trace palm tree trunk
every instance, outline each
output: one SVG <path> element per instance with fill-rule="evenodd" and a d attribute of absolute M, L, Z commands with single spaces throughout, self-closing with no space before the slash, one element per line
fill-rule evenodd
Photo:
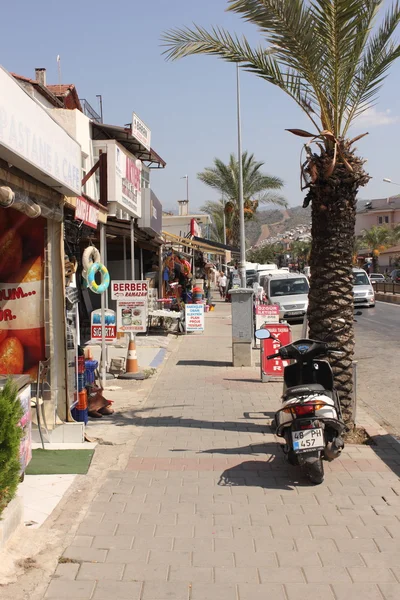
<path fill-rule="evenodd" d="M 352 423 L 353 378 L 352 365 L 354 353 L 354 315 L 352 269 L 356 207 L 356 196 L 358 188 L 369 180 L 362 167 L 363 162 L 351 155 L 347 157 L 355 170 L 351 174 L 340 164 L 328 179 L 320 177 L 310 188 L 306 201 L 312 201 L 312 247 L 310 261 L 311 272 L 308 315 L 310 328 L 310 338 L 315 339 L 322 339 L 328 334 L 332 347 L 345 353 L 342 357 L 329 357 L 333 369 L 336 388 L 339 393 L 344 418 L 347 423 Z M 330 161 L 328 154 L 324 154 L 316 159 L 318 173 L 324 173 Z M 342 328 L 336 319 L 344 319 L 346 326 Z"/>

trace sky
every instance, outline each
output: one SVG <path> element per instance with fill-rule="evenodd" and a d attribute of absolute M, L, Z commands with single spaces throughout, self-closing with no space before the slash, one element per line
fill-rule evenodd
<path fill-rule="evenodd" d="M 113 0 L 70 0 L 65 4 L 47 0 L 7 2 L 2 7 L 2 32 L 0 38 L 0 63 L 8 70 L 33 78 L 35 67 L 47 67 L 47 83 L 58 83 L 56 55 L 61 57 L 62 83 L 75 83 L 80 98 L 85 98 L 98 110 L 97 93 L 103 96 L 104 123 L 122 125 L 131 123 L 133 111 L 151 128 L 152 147 L 167 163 L 165 170 L 153 171 L 151 184 L 166 211 L 177 209 L 177 201 L 186 198 L 185 174 L 189 176 L 190 211 L 196 213 L 205 201 L 219 197 L 197 179 L 197 173 L 212 165 L 215 156 L 227 162 L 231 153 L 237 153 L 236 96 L 235 66 L 213 57 L 197 56 L 168 63 L 162 55 L 161 36 L 165 30 L 195 23 L 207 27 L 219 25 L 239 34 L 245 34 L 254 46 L 260 39 L 258 30 L 232 13 L 226 13 L 227 0 Z M 304 195 L 300 188 L 299 166 L 302 140 L 286 132 L 287 128 L 310 128 L 309 122 L 298 107 L 284 93 L 253 75 L 244 72 L 241 77 L 243 150 L 247 150 L 264 163 L 264 172 L 283 178 L 285 183 L 283 194 L 291 206 L 301 205 Z M 400 187 L 382 182 L 384 177 L 400 183 L 399 141 L 400 121 L 400 60 L 392 68 L 380 94 L 379 103 L 363 117 L 353 129 L 354 135 L 367 131 L 371 134 L 358 143 L 359 154 L 368 159 L 366 167 L 373 179 L 358 195 L 363 199 L 386 197 L 400 193 Z"/>

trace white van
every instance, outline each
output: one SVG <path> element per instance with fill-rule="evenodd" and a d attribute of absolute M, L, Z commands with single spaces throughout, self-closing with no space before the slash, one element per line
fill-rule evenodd
<path fill-rule="evenodd" d="M 374 289 L 369 278 L 367 274 L 363 269 L 357 268 L 353 268 L 353 285 L 354 305 L 358 307 L 362 306 L 367 307 L 375 307 L 375 294 Z"/>
<path fill-rule="evenodd" d="M 264 275 L 260 279 L 260 283 L 263 287 L 266 295 L 271 304 L 278 304 L 280 307 L 280 318 L 296 320 L 301 320 L 307 312 L 309 287 L 308 280 L 303 274 L 299 274 L 275 271 L 274 273 Z"/>

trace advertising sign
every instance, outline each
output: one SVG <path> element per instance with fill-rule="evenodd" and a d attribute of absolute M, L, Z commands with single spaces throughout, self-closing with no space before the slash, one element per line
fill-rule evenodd
<path fill-rule="evenodd" d="M 281 381 L 283 377 L 284 369 L 289 363 L 288 361 L 283 361 L 279 358 L 271 359 L 269 360 L 265 357 L 277 353 L 280 347 L 291 343 L 292 339 L 291 329 L 289 325 L 281 324 L 266 324 L 266 327 L 279 341 L 269 338 L 270 339 L 261 340 L 261 380 L 264 382 L 275 380 Z"/>
<path fill-rule="evenodd" d="M 126 210 L 133 216 L 141 217 L 141 177 L 142 163 L 134 156 L 129 154 L 118 145 L 115 146 L 115 167 L 116 195 L 115 200 Z M 114 199 L 109 194 L 109 200 Z"/>
<path fill-rule="evenodd" d="M 256 330 L 264 328 L 266 324 L 279 323 L 279 305 L 256 305 Z M 256 339 L 256 347 L 260 347 L 260 340 Z"/>
<path fill-rule="evenodd" d="M 157 234 L 161 234 L 162 228 L 162 204 L 154 193 L 150 188 L 145 188 L 141 190 L 142 204 L 142 215 L 139 221 L 139 227 L 152 235 Z"/>
<path fill-rule="evenodd" d="M 49 186 L 56 186 L 60 192 L 70 196 L 75 196 L 81 193 L 81 147 L 50 115 L 51 111 L 47 111 L 24 90 L 7 71 L 0 67 L 0 157 Z"/>
<path fill-rule="evenodd" d="M 140 299 L 147 299 L 148 291 L 148 282 L 143 280 L 134 281 L 132 280 L 125 281 L 123 280 L 113 280 L 111 283 L 111 296 L 112 300 Z"/>
<path fill-rule="evenodd" d="M 33 220 L 14 209 L 0 209 L 0 374 L 27 374 L 36 379 L 39 360 L 45 359 L 44 300 L 44 259 L 45 219 L 40 217 Z"/>
<path fill-rule="evenodd" d="M 116 338 L 116 334 L 117 330 L 116 325 L 116 316 L 114 311 L 109 309 L 105 309 L 105 342 L 114 342 Z M 101 309 L 98 309 L 91 312 L 91 338 L 94 342 L 102 340 L 102 330 L 103 330 L 101 318 Z"/>
<path fill-rule="evenodd" d="M 117 329 L 119 333 L 138 333 L 147 331 L 147 298 L 139 299 L 135 300 L 117 300 Z"/>
<path fill-rule="evenodd" d="M 150 151 L 151 147 L 151 131 L 137 115 L 133 112 L 132 119 L 132 134 L 146 149 Z"/>
<path fill-rule="evenodd" d="M 185 328 L 186 332 L 191 332 L 198 331 L 202 332 L 205 328 L 204 319 L 204 304 L 185 304 Z"/>
<path fill-rule="evenodd" d="M 90 203 L 83 197 L 78 197 L 76 201 L 75 216 L 75 220 L 83 221 L 84 224 L 92 228 L 97 229 L 98 221 L 98 209 Z"/>

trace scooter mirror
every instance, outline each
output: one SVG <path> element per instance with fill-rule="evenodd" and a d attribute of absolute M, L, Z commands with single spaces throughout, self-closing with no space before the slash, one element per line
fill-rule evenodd
<path fill-rule="evenodd" d="M 255 337 L 258 339 L 267 339 L 271 338 L 271 334 L 269 330 L 267 329 L 260 329 L 255 332 Z"/>

